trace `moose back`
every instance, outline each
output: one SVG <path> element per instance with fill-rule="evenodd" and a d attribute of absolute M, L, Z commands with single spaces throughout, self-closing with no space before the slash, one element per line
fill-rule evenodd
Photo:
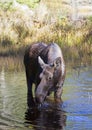
<path fill-rule="evenodd" d="M 24 62 L 26 74 L 27 84 L 28 89 L 27 94 L 27 99 L 28 107 L 32 107 L 36 105 L 34 104 L 42 104 L 48 95 L 50 95 L 51 92 L 54 91 L 54 97 L 56 101 L 61 100 L 62 88 L 64 82 L 65 76 L 65 63 L 64 61 L 62 52 L 59 46 L 55 43 L 48 44 L 48 45 L 44 43 L 34 43 L 36 44 L 32 44 L 26 51 L 24 57 Z M 33 98 L 32 87 L 34 83 L 35 85 L 35 98 Z"/>

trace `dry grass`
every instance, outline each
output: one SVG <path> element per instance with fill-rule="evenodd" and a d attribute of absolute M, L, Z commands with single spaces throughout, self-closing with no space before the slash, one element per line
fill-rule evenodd
<path fill-rule="evenodd" d="M 52 14 L 51 10 L 49 10 L 47 6 L 41 2 L 38 7 L 32 10 L 27 6 L 26 8 L 25 5 L 20 5 L 22 4 L 16 3 L 19 5 L 15 6 L 14 3 L 8 10 L 0 9 L 0 44 L 4 45 L 3 46 L 11 44 L 15 45 L 19 44 L 22 45 L 26 45 L 30 43 L 38 41 L 49 42 L 57 42 L 60 44 L 66 44 L 66 43 L 71 46 L 75 44 L 79 44 L 87 33 L 88 33 L 89 30 L 86 25 L 84 26 L 80 20 L 79 22 L 81 23 L 74 23 L 69 19 L 66 17 L 60 16 L 62 15 L 61 11 L 56 11 L 59 13 L 57 14 L 53 11 L 54 14 Z M 76 29 L 74 24 L 75 24 L 80 27 L 78 28 L 80 29 Z M 55 9 L 55 7 L 52 8 Z M 43 2 L 45 3 L 44 0 Z M 54 4 L 55 6 L 55 3 Z M 87 29 L 84 29 L 85 28 Z"/>
<path fill-rule="evenodd" d="M 15 71 L 13 70 L 17 71 L 21 71 L 24 67 L 23 63 L 23 59 L 22 59 L 19 57 L 0 57 L 0 70 L 5 69 L 3 70 L 10 71 Z"/>
<path fill-rule="evenodd" d="M 80 60 L 82 65 L 84 62 L 84 64 L 91 63 L 92 59 L 92 31 L 92 18 L 84 20 L 80 20 L 76 22 L 72 22 L 70 18 L 65 16 L 67 12 L 66 11 L 63 15 L 61 10 L 55 10 L 55 3 L 51 9 L 48 7 L 53 5 L 50 2 L 46 4 L 42 4 L 47 2 L 43 1 L 36 8 L 32 9 L 31 9 L 27 6 L 22 5 L 18 3 L 18 7 L 13 4 L 7 8 L 1 8 L 0 11 L 0 57 L 1 55 L 0 62 L 0 66 L 5 66 L 5 68 L 7 68 L 6 66 L 10 65 L 10 68 L 17 68 L 21 66 L 21 61 L 23 61 L 19 59 L 19 56 L 23 58 L 20 59 L 23 59 L 24 51 L 26 46 L 34 42 L 47 42 L 45 43 L 56 42 L 62 48 L 66 62 L 72 62 L 70 63 L 76 62 L 77 65 Z M 4 61 L 2 57 L 4 57 L 5 61 Z M 62 6 L 62 5 L 63 4 L 59 5 Z M 17 60 L 18 57 L 18 62 Z"/>

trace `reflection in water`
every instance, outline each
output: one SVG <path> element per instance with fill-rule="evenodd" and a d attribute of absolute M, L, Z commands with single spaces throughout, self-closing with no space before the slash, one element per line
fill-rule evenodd
<path fill-rule="evenodd" d="M 57 104 L 49 103 L 51 104 L 46 105 L 48 104 L 44 104 L 43 107 L 42 105 L 40 109 L 28 109 L 26 113 L 25 112 L 26 125 L 28 125 L 28 127 L 33 126 L 34 129 L 37 130 L 64 130 L 64 128 L 66 125 L 66 117 L 65 113 L 62 109 L 62 108 L 59 107 L 59 103 L 57 106 Z"/>
<path fill-rule="evenodd" d="M 27 90 L 25 73 L 23 72 L 15 72 L 3 71 L 5 70 L 0 71 L 0 130 L 92 130 L 92 67 L 86 67 L 82 68 L 79 68 L 67 70 L 67 73 L 65 83 L 63 88 L 63 92 L 62 96 L 63 102 L 62 104 L 55 104 L 54 101 L 49 100 L 45 101 L 43 105 L 37 109 L 27 110 L 27 99 L 26 94 L 27 96 Z M 50 96 L 51 100 L 53 97 L 51 98 Z M 26 115 L 25 112 L 25 110 L 26 111 Z"/>

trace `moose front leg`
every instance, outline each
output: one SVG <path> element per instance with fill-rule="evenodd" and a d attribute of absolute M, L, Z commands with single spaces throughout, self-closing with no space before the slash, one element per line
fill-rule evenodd
<path fill-rule="evenodd" d="M 32 92 L 32 86 L 33 82 L 32 77 L 29 73 L 30 72 L 26 70 L 26 74 L 27 84 L 27 104 L 29 108 L 31 108 L 35 106 L 35 104 Z"/>
<path fill-rule="evenodd" d="M 31 108 L 35 106 L 35 104 L 32 92 L 32 83 L 31 79 L 29 80 L 27 80 L 27 85 L 28 89 L 27 92 L 27 103 L 29 108 Z"/>
<path fill-rule="evenodd" d="M 60 102 L 62 102 L 61 96 L 63 92 L 63 86 L 64 80 L 65 79 L 61 80 L 57 83 L 56 88 L 54 94 L 55 101 Z"/>
<path fill-rule="evenodd" d="M 56 102 L 62 102 L 61 96 L 63 91 L 63 90 L 62 86 L 58 86 L 58 89 L 57 87 L 54 93 L 54 97 Z"/>

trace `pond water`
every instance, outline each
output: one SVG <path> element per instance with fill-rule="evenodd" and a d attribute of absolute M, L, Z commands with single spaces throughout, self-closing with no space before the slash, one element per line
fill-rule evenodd
<path fill-rule="evenodd" d="M 53 101 L 53 97 L 51 95 L 50 99 L 46 100 L 43 105 L 38 109 L 40 110 L 27 110 L 26 94 L 27 94 L 26 84 L 26 80 L 24 71 L 22 72 L 5 72 L 3 69 L 0 73 L 0 130 L 92 130 L 92 67 L 80 67 L 78 68 L 72 69 L 68 69 L 64 86 L 64 89 L 62 97 L 63 102 L 61 103 L 57 103 L 57 104 Z"/>

